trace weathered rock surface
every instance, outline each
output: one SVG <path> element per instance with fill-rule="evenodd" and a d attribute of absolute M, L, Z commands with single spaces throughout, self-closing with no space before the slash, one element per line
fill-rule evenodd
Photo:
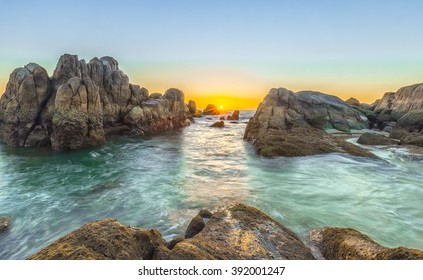
<path fill-rule="evenodd" d="M 365 145 L 396 145 L 400 142 L 396 140 L 377 133 L 371 133 L 367 132 L 365 133 L 364 133 L 358 138 L 357 143 Z"/>
<path fill-rule="evenodd" d="M 28 258 L 32 260 L 112 260 L 120 259 L 121 260 L 129 260 L 152 259 L 154 253 L 157 247 L 165 245 L 166 243 L 159 232 L 153 229 L 149 230 L 143 230 L 122 225 L 113 219 L 104 219 L 87 224 L 53 243 L 35 254 Z"/>
<path fill-rule="evenodd" d="M 205 115 L 219 115 L 220 113 L 220 112 L 215 105 L 212 104 L 208 104 L 204 110 L 203 110 L 202 114 Z"/>
<path fill-rule="evenodd" d="M 10 219 L 9 219 L 6 217 L 0 217 L 0 233 L 4 232 L 5 231 L 9 228 L 11 223 Z"/>
<path fill-rule="evenodd" d="M 230 259 L 237 260 L 260 259 L 314 259 L 310 249 L 306 247 L 296 235 L 288 229 L 265 214 L 254 208 L 240 204 L 237 204 L 232 206 L 226 207 L 214 213 L 209 219 L 202 230 L 193 237 L 184 240 L 178 243 L 170 250 L 162 245 L 156 250 L 155 259 Z"/>
<path fill-rule="evenodd" d="M 157 95 L 149 99 L 148 92 L 145 88 L 129 83 L 129 78 L 119 69 L 118 62 L 110 57 L 94 58 L 87 63 L 74 55 L 65 54 L 59 60 L 52 77 L 50 79 L 45 69 L 32 62 L 23 68 L 18 68 L 10 75 L 10 79 L 5 92 L 0 100 L 0 138 L 12 146 L 50 146 L 57 151 L 72 150 L 101 145 L 105 143 L 107 137 L 114 134 L 127 134 L 136 135 L 151 134 L 187 125 L 184 98 L 184 94 L 176 89 L 170 89 L 163 95 Z"/>
<path fill-rule="evenodd" d="M 211 127 L 222 128 L 225 126 L 224 121 L 218 121 L 214 123 L 211 125 Z"/>
<path fill-rule="evenodd" d="M 350 98 L 346 100 L 345 99 L 345 103 L 346 103 L 352 106 L 360 107 L 360 101 L 357 99 L 352 97 Z"/>
<path fill-rule="evenodd" d="M 272 89 L 259 106 L 255 114 L 248 124 L 245 131 L 244 139 L 251 141 L 259 154 L 267 157 L 280 156 L 302 156 L 333 152 L 346 153 L 358 156 L 375 157 L 373 154 L 366 150 L 353 145 L 340 138 L 336 138 L 326 133 L 322 128 L 325 124 L 332 123 L 336 125 L 336 114 L 328 112 L 327 107 L 337 108 L 338 99 L 331 97 L 327 97 L 329 104 L 324 103 L 325 97 L 320 93 L 309 92 L 311 93 L 302 92 L 298 94 L 283 88 Z M 348 124 L 348 120 L 343 117 L 344 123 Z M 338 113 L 344 112 L 340 108 Z M 333 106 L 331 105 L 330 100 L 333 100 Z M 328 119 L 328 115 L 333 117 Z"/>
<path fill-rule="evenodd" d="M 400 118 L 391 132 L 390 137 L 401 140 L 400 144 L 407 144 L 419 146 L 423 147 L 423 109 L 411 111 Z"/>
<path fill-rule="evenodd" d="M 367 236 L 354 229 L 346 228 L 320 228 L 310 231 L 310 238 L 317 246 L 325 259 L 334 260 L 405 260 L 423 260 L 423 251 L 415 249 L 405 248 L 406 247 L 390 248 L 384 247 L 375 242 Z"/>

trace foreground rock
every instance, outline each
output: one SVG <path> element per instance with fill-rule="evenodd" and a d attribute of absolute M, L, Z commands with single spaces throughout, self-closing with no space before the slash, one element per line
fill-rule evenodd
<path fill-rule="evenodd" d="M 310 232 L 310 239 L 317 245 L 325 259 L 334 260 L 405 260 L 423 260 L 423 251 L 415 249 L 405 248 L 406 247 L 390 248 L 384 247 L 375 242 L 365 235 L 353 229 L 347 228 L 318 228 Z"/>
<path fill-rule="evenodd" d="M 208 104 L 204 110 L 203 110 L 202 114 L 205 115 L 219 115 L 220 113 L 220 112 L 215 105 L 212 104 Z"/>
<path fill-rule="evenodd" d="M 185 110 L 184 95 L 179 89 L 169 89 L 164 95 L 158 94 L 149 97 L 147 90 L 137 85 L 130 84 L 129 79 L 119 68 L 117 61 L 110 57 L 94 58 L 87 63 L 74 55 L 65 54 L 61 57 L 51 78 L 49 78 L 45 69 L 34 63 L 29 64 L 22 68 L 16 69 L 11 75 L 4 94 L 0 100 L 0 138 L 12 146 L 40 147 L 47 146 L 59 151 L 72 150 L 103 145 L 108 136 L 117 134 L 136 135 L 154 134 L 166 130 L 182 127 L 188 124 Z"/>
<path fill-rule="evenodd" d="M 0 233 L 4 232 L 5 231 L 9 228 L 11 223 L 9 219 L 6 217 L 0 217 Z"/>
<path fill-rule="evenodd" d="M 290 157 L 311 155 L 336 152 L 341 153 L 347 153 L 352 155 L 370 157 L 375 157 L 373 154 L 366 150 L 349 143 L 342 139 L 333 137 L 321 129 L 328 123 L 332 123 L 336 126 L 336 114 L 333 114 L 333 119 L 327 119 L 328 113 L 327 106 L 320 102 L 326 98 L 321 95 L 311 92 L 309 97 L 305 91 L 298 95 L 284 88 L 278 89 L 271 89 L 258 108 L 255 114 L 248 124 L 244 134 L 244 139 L 251 141 L 259 154 L 267 157 L 280 156 L 286 156 Z M 341 123 L 348 124 L 348 120 L 344 119 Z M 331 101 L 334 97 L 326 97 Z M 326 113 L 326 117 L 322 116 Z"/>
<path fill-rule="evenodd" d="M 166 244 L 158 230 L 143 230 L 122 225 L 113 219 L 104 219 L 87 224 L 53 243 L 30 257 L 28 259 L 37 260 L 118 260 L 126 260 L 152 259 L 156 248 L 160 245 Z"/>
<path fill-rule="evenodd" d="M 358 138 L 357 143 L 365 145 L 395 145 L 399 144 L 399 141 L 395 140 L 396 139 L 389 138 L 383 135 L 375 133 L 371 133 L 368 132 L 364 133 Z"/>
<path fill-rule="evenodd" d="M 202 230 L 193 237 L 178 243 L 171 250 L 161 245 L 156 252 L 155 259 L 231 259 L 235 260 L 262 259 L 314 259 L 309 248 L 307 248 L 295 234 L 285 227 L 257 209 L 240 204 L 227 207 L 216 212 L 210 217 Z"/>

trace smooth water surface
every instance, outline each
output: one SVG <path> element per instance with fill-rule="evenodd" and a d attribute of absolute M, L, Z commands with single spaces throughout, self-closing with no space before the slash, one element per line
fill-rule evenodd
<path fill-rule="evenodd" d="M 109 140 L 107 145 L 100 148 L 69 153 L 56 153 L 46 149 L 12 148 L 0 143 L 0 216 L 8 216 L 12 222 L 11 228 L 0 235 L 0 259 L 24 259 L 58 238 L 88 222 L 107 217 L 117 218 L 121 223 L 144 228 L 158 228 L 166 239 L 182 234 L 190 220 L 202 208 L 212 209 L 223 203 L 238 201 L 257 207 L 289 227 L 304 238 L 310 229 L 323 226 L 351 227 L 359 230 L 386 246 L 405 246 L 423 249 L 423 163 L 398 157 L 396 151 L 373 149 L 383 160 L 375 160 L 334 154 L 305 157 L 267 159 L 256 156 L 250 144 L 242 140 L 246 123 L 254 112 L 242 111 L 239 123 L 226 122 L 226 127 L 222 129 L 209 127 L 218 117 L 197 119 L 197 123 L 180 131 L 150 138 L 121 138 Z"/>

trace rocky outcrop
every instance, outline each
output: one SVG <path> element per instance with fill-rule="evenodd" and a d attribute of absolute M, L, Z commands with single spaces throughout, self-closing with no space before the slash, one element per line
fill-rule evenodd
<path fill-rule="evenodd" d="M 6 217 L 0 217 L 0 233 L 4 232 L 5 231 L 9 228 L 11 223 L 10 221 L 11 220 Z"/>
<path fill-rule="evenodd" d="M 219 115 L 220 113 L 220 112 L 215 105 L 212 104 L 208 104 L 204 110 L 203 110 L 202 114 L 205 115 Z"/>
<path fill-rule="evenodd" d="M 224 121 L 218 121 L 214 123 L 209 127 L 222 128 L 225 126 Z"/>
<path fill-rule="evenodd" d="M 228 259 L 237 260 L 260 259 L 298 259 L 305 260 L 314 258 L 309 248 L 305 246 L 299 238 L 291 231 L 265 214 L 254 208 L 240 204 L 225 207 L 215 212 L 207 221 L 203 229 L 192 238 L 188 238 L 178 243 L 170 250 L 164 246 L 160 246 L 155 254 L 155 259 Z"/>
<path fill-rule="evenodd" d="M 330 113 L 327 108 L 330 107 L 337 108 L 339 100 L 330 96 L 326 97 L 321 94 L 301 92 L 300 94 L 294 94 L 293 92 L 283 88 L 272 89 L 259 106 L 255 114 L 248 124 L 244 134 L 244 139 L 251 141 L 259 154 L 267 157 L 280 156 L 302 156 L 333 152 L 346 153 L 358 156 L 376 157 L 366 150 L 349 143 L 342 139 L 333 137 L 325 132 L 322 128 L 327 124 L 332 123 L 336 125 L 335 120 L 342 115 L 342 110 L 337 111 L 340 115 L 334 113 Z M 343 125 L 348 124 L 348 118 L 343 118 Z M 330 103 L 323 103 L 323 99 Z"/>
<path fill-rule="evenodd" d="M 346 100 L 345 99 L 345 103 L 346 103 L 352 106 L 360 107 L 360 101 L 357 99 L 352 97 L 350 98 Z"/>
<path fill-rule="evenodd" d="M 29 257 L 30 260 L 126 260 L 133 260 L 152 259 L 155 250 L 160 246 L 166 244 L 160 233 L 156 230 L 143 230 L 123 225 L 112 219 L 104 219 L 87 224 L 53 243 L 35 254 Z"/>
<path fill-rule="evenodd" d="M 365 145 L 396 145 L 400 142 L 396 140 L 377 133 L 371 133 L 367 132 L 365 133 L 364 133 L 358 138 L 357 143 Z"/>
<path fill-rule="evenodd" d="M 375 242 L 367 236 L 354 229 L 346 228 L 318 228 L 310 232 L 310 238 L 317 246 L 325 259 L 334 260 L 405 260 L 423 260 L 423 251 L 415 249 L 405 248 L 406 247 L 390 248 L 384 247 Z"/>
<path fill-rule="evenodd" d="M 125 134 L 138 135 L 151 134 L 187 125 L 184 99 L 184 95 L 180 90 L 170 89 L 163 95 L 157 95 L 149 99 L 148 92 L 145 88 L 129 83 L 129 78 L 119 69 L 118 62 L 110 57 L 94 58 L 87 63 L 83 60 L 78 60 L 78 56 L 65 54 L 61 57 L 51 78 L 49 78 L 45 69 L 34 63 L 29 64 L 23 68 L 18 68 L 10 75 L 10 79 L 5 92 L 0 100 L 0 137 L 8 144 L 12 146 L 51 146 L 57 151 L 72 150 L 101 145 L 105 143 L 107 137 L 114 134 Z"/>
<path fill-rule="evenodd" d="M 391 133 L 390 137 L 401 140 L 401 144 L 407 144 L 419 146 L 423 147 L 423 109 L 411 111 L 399 119 Z"/>
<path fill-rule="evenodd" d="M 188 104 L 189 113 L 191 114 L 195 114 L 197 111 L 197 109 L 195 101 L 191 100 L 190 99 L 188 103 L 187 106 Z"/>
<path fill-rule="evenodd" d="M 227 118 L 227 120 L 239 120 L 239 116 L 240 112 L 239 110 L 235 110 L 232 114 L 233 115 L 229 115 Z"/>

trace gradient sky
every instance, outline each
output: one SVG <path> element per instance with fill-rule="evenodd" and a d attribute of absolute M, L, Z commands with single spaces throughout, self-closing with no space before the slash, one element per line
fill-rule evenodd
<path fill-rule="evenodd" d="M 187 98 L 196 99 L 200 108 L 207 103 L 223 104 L 227 107 L 256 108 L 257 104 L 272 87 L 285 87 L 294 91 L 310 89 L 340 96 L 344 99 L 353 96 L 364 102 L 371 102 L 380 97 L 387 91 L 396 91 L 399 87 L 423 81 L 423 1 L 270 1 L 225 1 L 221 0 L 205 1 L 151 1 L 28 1 L 0 0 L 0 87 L 2 92 L 13 69 L 31 62 L 36 62 L 45 67 L 51 76 L 60 55 L 64 53 L 78 54 L 81 59 L 89 59 L 106 55 L 116 58 L 132 83 L 139 84 L 154 92 L 164 92 L 167 88 L 175 87 L 184 91 Z"/>

